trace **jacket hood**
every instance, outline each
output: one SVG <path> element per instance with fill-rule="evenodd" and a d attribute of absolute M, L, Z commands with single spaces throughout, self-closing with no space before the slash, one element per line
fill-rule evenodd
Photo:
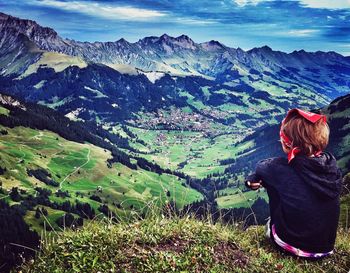
<path fill-rule="evenodd" d="M 305 155 L 301 154 L 296 157 L 292 162 L 292 166 L 306 183 L 312 187 L 319 195 L 325 198 L 334 198 L 340 195 L 342 187 L 342 175 L 340 170 L 337 166 L 335 157 L 331 153 L 327 152 L 323 152 L 319 157 L 309 157 Z"/>

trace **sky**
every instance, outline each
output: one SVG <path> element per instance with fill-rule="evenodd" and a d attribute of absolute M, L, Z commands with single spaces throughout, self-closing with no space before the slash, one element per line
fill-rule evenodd
<path fill-rule="evenodd" d="M 350 57 L 350 0 L 199 0 L 76 0 L 72 1 L 62 0 L 0 0 L 0 11 L 18 17 L 34 20 L 41 25 L 53 28 L 63 37 L 83 41 L 115 41 L 123 38 L 131 42 L 135 42 L 147 36 L 159 36 L 165 33 L 175 37 L 185 34 L 192 38 L 196 42 L 203 42 L 211 40 L 216 40 L 228 46 L 235 48 L 239 47 L 245 50 L 266 45 L 275 50 L 290 52 L 303 49 L 307 51 L 334 51 Z"/>

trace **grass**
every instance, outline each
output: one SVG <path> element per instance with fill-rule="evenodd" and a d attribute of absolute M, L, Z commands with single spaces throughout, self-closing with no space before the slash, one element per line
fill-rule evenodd
<path fill-rule="evenodd" d="M 129 127 L 131 131 L 148 144 L 147 150 L 153 152 L 150 154 L 139 154 L 148 160 L 155 162 L 163 167 L 174 170 L 178 169 L 178 165 L 183 162 L 187 162 L 184 167 L 179 170 L 193 177 L 203 178 L 210 174 L 223 172 L 226 166 L 220 164 L 219 161 L 223 159 L 231 158 L 241 149 L 245 149 L 253 143 L 247 143 L 246 147 L 241 146 L 237 147 L 232 146 L 242 137 L 242 131 L 233 132 L 229 134 L 219 136 L 212 140 L 199 132 L 183 131 L 149 130 Z M 164 134 L 167 138 L 165 144 L 154 145 L 156 137 L 160 133 Z"/>
<path fill-rule="evenodd" d="M 8 116 L 10 112 L 8 109 L 1 106 L 0 107 L 0 115 L 4 115 Z"/>
<path fill-rule="evenodd" d="M 340 226 L 344 228 L 350 228 L 350 194 L 347 194 L 341 198 L 340 209 Z"/>
<path fill-rule="evenodd" d="M 224 134 L 215 138 L 199 132 L 194 132 L 189 129 L 182 131 L 163 130 L 162 126 L 154 130 L 147 130 L 130 127 L 128 128 L 147 144 L 144 146 L 131 140 L 132 146 L 148 153 L 138 155 L 165 167 L 174 170 L 178 169 L 186 174 L 198 178 L 203 178 L 209 175 L 214 174 L 223 173 L 225 166 L 219 165 L 219 160 L 236 157 L 239 148 L 244 149 L 243 144 L 236 148 L 234 145 L 239 142 L 246 136 L 253 132 L 255 129 L 267 124 L 276 124 L 277 120 L 273 114 L 266 116 L 265 110 L 273 110 L 275 114 L 281 114 L 285 112 L 283 108 L 272 101 L 257 98 L 253 101 L 251 100 L 254 96 L 238 90 L 222 88 L 219 90 L 209 90 L 208 85 L 201 88 L 205 98 L 198 98 L 191 94 L 185 90 L 179 90 L 179 94 L 184 97 L 191 106 L 201 113 L 206 114 L 210 113 L 222 118 L 231 118 L 230 125 L 218 122 L 209 118 L 208 122 L 211 132 L 219 132 Z M 291 83 L 284 83 L 268 77 L 264 81 L 260 80 L 251 82 L 248 77 L 244 77 L 244 81 L 253 86 L 258 90 L 267 92 L 272 100 L 284 103 L 288 101 L 299 107 L 315 107 L 329 103 L 322 97 L 317 97 L 317 99 L 312 99 L 315 94 L 312 90 L 308 90 L 298 86 L 294 88 L 299 97 L 288 91 L 291 87 Z M 220 94 L 226 96 L 227 102 L 216 106 L 208 104 L 203 104 L 203 100 L 208 99 L 215 94 Z M 155 141 L 158 134 L 165 134 L 166 140 L 164 144 L 159 144 Z M 233 103 L 229 98 L 238 97 L 242 104 Z M 187 108 L 180 111 L 189 112 L 194 111 Z M 148 120 L 143 115 L 144 123 Z M 245 115 L 244 120 L 239 115 Z M 247 126 L 248 122 L 252 125 Z"/>
<path fill-rule="evenodd" d="M 187 216 L 181 218 L 176 216 L 168 218 L 152 215 L 143 220 L 125 221 L 115 224 L 109 221 L 93 221 L 77 231 L 67 230 L 56 235 L 52 234 L 43 238 L 43 244 L 35 259 L 24 264 L 21 269 L 22 272 L 128 272 L 255 272 L 293 272 L 297 273 L 308 272 L 318 273 L 323 272 L 347 272 L 350 268 L 350 234 L 344 230 L 339 230 L 335 248 L 335 254 L 330 257 L 317 261 L 310 261 L 285 255 L 274 249 L 268 240 L 264 236 L 264 228 L 260 226 L 253 226 L 244 232 L 238 225 L 213 224 L 208 221 L 199 221 Z"/>
<path fill-rule="evenodd" d="M 68 200 L 73 204 L 77 201 L 89 203 L 95 210 L 102 204 L 90 199 L 89 195 L 93 194 L 98 195 L 111 210 L 117 213 L 121 212 L 114 204 L 121 204 L 122 213 L 136 209 L 140 210 L 148 203 L 156 204 L 161 201 L 170 200 L 176 201 L 176 205 L 180 208 L 197 200 L 201 200 L 203 196 L 197 191 L 185 185 L 185 180 L 169 174 L 158 174 L 141 169 L 133 170 L 119 163 L 114 163 L 110 169 L 107 165 L 107 161 L 111 156 L 111 152 L 88 143 L 78 143 L 66 140 L 54 133 L 44 130 L 34 130 L 29 128 L 19 127 L 11 128 L 0 126 L 0 130 L 5 129 L 9 134 L 1 136 L 0 151 L 0 165 L 8 170 L 1 177 L 2 186 L 7 193 L 12 187 L 18 187 L 33 195 L 37 186 L 52 190 L 52 194 L 49 200 L 61 203 Z M 61 198 L 54 195 L 58 188 L 47 185 L 33 177 L 28 177 L 27 169 L 37 169 L 39 168 L 45 169 L 51 174 L 53 179 L 61 185 L 63 191 L 68 191 L 70 197 Z M 30 211 L 25 219 L 36 230 L 40 229 L 42 221 L 34 218 Z M 54 215 L 60 215 L 59 211 L 49 211 Z M 99 187 L 100 191 L 96 191 Z"/>
<path fill-rule="evenodd" d="M 22 74 L 20 78 L 23 78 L 27 76 L 36 72 L 41 66 L 53 68 L 56 72 L 60 72 L 70 66 L 78 66 L 79 68 L 83 68 L 87 66 L 86 62 L 82 60 L 82 59 L 78 57 L 74 57 L 59 53 L 55 52 L 44 52 L 39 60 L 35 63 L 29 66 L 27 70 Z"/>
<path fill-rule="evenodd" d="M 39 205 L 40 208 L 45 208 L 48 212 L 48 216 L 46 217 L 42 215 L 39 219 L 35 218 L 35 211 L 28 211 L 25 216 L 24 218 L 31 228 L 31 229 L 35 230 L 40 235 L 43 230 L 44 225 L 49 226 L 55 229 L 56 230 L 60 229 L 59 228 L 56 223 L 56 220 L 65 214 L 64 212 L 59 210 L 55 210 L 49 207 Z"/>
<path fill-rule="evenodd" d="M 216 198 L 219 208 L 232 208 L 249 207 L 255 202 L 258 197 L 263 197 L 267 202 L 268 200 L 267 194 L 263 191 L 259 192 L 255 191 L 250 191 L 243 193 L 238 189 L 236 189 L 237 194 L 232 194 Z"/>

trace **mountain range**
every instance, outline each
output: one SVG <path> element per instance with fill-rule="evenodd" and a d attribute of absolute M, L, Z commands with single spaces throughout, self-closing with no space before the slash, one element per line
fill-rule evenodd
<path fill-rule="evenodd" d="M 0 13 L 0 26 L 2 37 L 2 44 L 13 39 L 19 39 L 23 35 L 40 50 L 62 53 L 71 56 L 76 56 L 88 62 L 101 63 L 108 65 L 123 65 L 148 71 L 160 71 L 176 75 L 196 75 L 210 77 L 217 79 L 221 76 L 227 79 L 252 74 L 259 74 L 265 72 L 266 75 L 278 71 L 281 78 L 289 78 L 292 82 L 302 79 L 303 83 L 308 80 L 313 87 L 322 89 L 326 92 L 333 91 L 334 84 L 341 86 L 346 86 L 346 80 L 337 82 L 338 72 L 349 74 L 349 65 L 350 59 L 334 52 L 321 52 L 309 53 L 302 50 L 293 52 L 289 54 L 273 50 L 267 46 L 246 51 L 239 48 L 230 48 L 214 40 L 203 43 L 196 43 L 185 34 L 178 37 L 172 37 L 165 34 L 159 37 L 154 36 L 141 39 L 137 42 L 131 43 L 123 39 L 113 42 L 81 42 L 62 38 L 53 29 L 42 27 L 32 20 L 24 20 Z M 322 80 L 319 79 L 322 74 Z"/>
<path fill-rule="evenodd" d="M 59 228 L 64 223 L 79 225 L 94 218 L 99 212 L 107 216 L 132 217 L 136 212 L 144 216 L 149 206 L 161 207 L 174 205 L 178 208 L 194 209 L 197 213 L 210 205 L 212 210 L 222 209 L 228 217 L 238 218 L 252 209 L 266 212 L 267 194 L 263 191 L 247 191 L 242 183 L 257 161 L 266 157 L 283 155 L 278 140 L 279 124 L 288 109 L 297 107 L 327 115 L 331 131 L 329 150 L 335 154 L 345 177 L 349 182 L 350 146 L 350 58 L 334 52 L 307 52 L 303 50 L 286 53 L 274 50 L 267 46 L 245 50 L 229 47 L 217 41 L 197 43 L 187 36 L 172 37 L 168 35 L 146 37 L 134 43 L 122 39 L 112 42 L 82 42 L 63 38 L 53 29 L 41 26 L 36 22 L 0 13 L 0 209 L 9 214 L 8 222 L 21 221 L 20 229 L 41 231 Z M 342 209 L 342 221 L 348 218 L 348 212 Z"/>
<path fill-rule="evenodd" d="M 168 110 L 173 106 L 180 108 L 187 107 L 207 121 L 213 120 L 225 125 L 232 125 L 235 129 L 240 128 L 241 121 L 255 128 L 271 122 L 271 115 L 281 116 L 286 110 L 294 105 L 309 108 L 316 108 L 349 91 L 350 59 L 334 52 L 315 52 L 295 51 L 289 54 L 273 50 L 266 46 L 245 51 L 239 48 L 230 48 L 217 41 L 196 43 L 186 35 L 171 37 L 165 34 L 159 37 L 146 37 L 134 43 L 121 39 L 115 42 L 81 42 L 62 38 L 53 29 L 41 26 L 34 21 L 22 19 L 0 13 L 0 82 L 2 91 L 26 100 L 43 104 L 56 109 L 64 114 L 77 119 L 101 121 L 105 123 L 112 123 L 129 120 L 138 120 L 138 125 L 143 126 L 140 116 L 163 109 Z"/>
<path fill-rule="evenodd" d="M 235 160 L 244 159 L 247 151 L 252 156 L 256 150 L 251 142 L 262 130 L 269 136 L 269 128 L 277 125 L 289 108 L 320 109 L 338 97 L 350 92 L 350 59 L 335 52 L 307 52 L 303 50 L 286 53 L 273 50 L 267 46 L 246 51 L 239 48 L 231 48 L 216 41 L 197 43 L 187 36 L 172 37 L 168 35 L 146 37 L 134 43 L 121 39 L 114 42 L 82 42 L 63 38 L 53 29 L 41 26 L 34 21 L 23 19 L 0 13 L 0 92 L 28 103 L 36 103 L 49 107 L 72 120 L 94 124 L 109 136 L 109 141 L 117 146 L 123 143 L 124 152 L 130 156 L 139 157 L 172 171 L 179 171 L 196 178 L 220 177 L 226 185 L 242 179 L 241 172 L 231 175 L 227 170 L 233 170 L 231 164 Z"/>

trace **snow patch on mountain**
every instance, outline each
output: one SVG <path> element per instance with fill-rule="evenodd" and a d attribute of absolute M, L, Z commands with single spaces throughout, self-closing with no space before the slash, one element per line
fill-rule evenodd
<path fill-rule="evenodd" d="M 75 120 L 74 121 L 79 119 L 78 117 L 80 113 L 84 110 L 85 110 L 85 109 L 81 107 L 79 108 L 78 108 L 64 115 L 71 120 Z"/>
<path fill-rule="evenodd" d="M 17 107 L 25 111 L 26 109 L 26 107 L 17 100 L 15 100 L 15 99 L 11 97 L 6 95 L 0 94 L 0 103 L 4 104 L 5 105 L 10 105 L 14 107 Z"/>
<path fill-rule="evenodd" d="M 154 84 L 155 82 L 156 81 L 162 78 L 165 74 L 166 73 L 160 72 L 148 72 L 140 71 L 140 73 L 144 74 L 148 79 L 148 80 Z"/>
<path fill-rule="evenodd" d="M 173 51 L 172 47 L 171 47 L 165 43 L 163 43 L 163 47 L 166 53 L 169 54 L 171 54 L 175 51 Z"/>
<path fill-rule="evenodd" d="M 109 97 L 107 96 L 100 91 L 96 89 L 90 88 L 92 87 L 84 86 L 84 90 L 85 89 L 96 94 L 95 98 L 96 98 Z"/>

